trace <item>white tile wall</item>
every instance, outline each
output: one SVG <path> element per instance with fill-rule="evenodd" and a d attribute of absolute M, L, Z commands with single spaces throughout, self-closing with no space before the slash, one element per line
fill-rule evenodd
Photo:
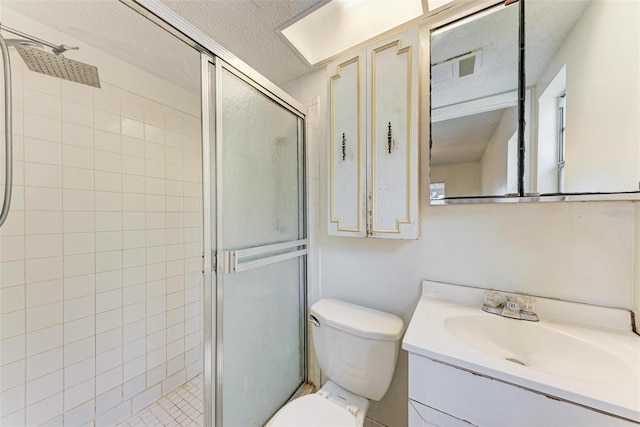
<path fill-rule="evenodd" d="M 308 259 L 308 284 L 309 294 L 308 298 L 309 306 L 319 298 L 319 287 L 320 279 L 319 272 L 320 250 L 317 240 L 320 229 L 319 215 L 320 195 L 319 157 L 321 144 L 319 138 L 319 97 L 313 97 L 306 101 L 307 109 L 307 116 L 306 120 L 307 130 L 307 189 L 308 227 L 309 249 L 310 253 Z"/>
<path fill-rule="evenodd" d="M 200 119 L 103 82 L 101 90 L 31 73 L 17 56 L 12 62 L 14 82 L 14 197 L 8 221 L 0 230 L 0 425 L 64 424 L 69 425 L 113 425 L 201 373 L 201 224 Z"/>
<path fill-rule="evenodd" d="M 320 291 L 320 247 L 317 242 L 320 226 L 319 217 L 320 195 L 319 156 L 320 152 L 319 129 L 319 97 L 314 97 L 306 100 L 307 112 L 306 122 L 307 148 L 307 176 L 308 230 L 309 248 L 307 276 L 308 302 L 309 307 L 319 299 Z M 316 360 L 312 337 L 312 326 L 308 324 L 309 349 L 308 354 L 308 380 L 319 389 L 323 384 L 321 370 Z"/>

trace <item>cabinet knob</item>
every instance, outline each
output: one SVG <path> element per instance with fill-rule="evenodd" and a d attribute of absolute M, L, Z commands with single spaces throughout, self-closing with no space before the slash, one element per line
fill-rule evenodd
<path fill-rule="evenodd" d="M 392 150 L 392 129 L 391 122 L 388 122 L 388 131 L 387 135 L 388 141 L 388 153 L 391 154 Z"/>
<path fill-rule="evenodd" d="M 345 161 L 346 159 L 346 137 L 344 131 L 342 134 L 342 147 L 341 145 L 342 151 L 342 160 Z"/>

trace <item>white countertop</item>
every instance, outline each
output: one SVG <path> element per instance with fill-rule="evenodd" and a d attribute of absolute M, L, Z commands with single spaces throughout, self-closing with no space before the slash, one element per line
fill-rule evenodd
<path fill-rule="evenodd" d="M 629 312 L 623 310 L 538 298 L 540 322 L 533 324 L 587 343 L 600 353 L 605 352 L 614 363 L 603 366 L 600 372 L 596 363 L 590 361 L 588 354 L 574 361 L 574 365 L 584 364 L 584 369 L 591 374 L 583 377 L 550 373 L 527 366 L 523 366 L 491 355 L 457 338 L 445 326 L 445 321 L 454 317 L 467 316 L 490 316 L 504 322 L 524 322 L 486 313 L 481 310 L 483 289 L 424 281 L 423 293 L 406 332 L 402 346 L 407 351 L 490 377 L 635 421 L 640 423 L 640 337 L 630 330 Z"/>

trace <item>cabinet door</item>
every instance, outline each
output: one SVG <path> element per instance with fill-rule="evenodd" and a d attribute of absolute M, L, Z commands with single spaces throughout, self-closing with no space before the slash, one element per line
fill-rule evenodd
<path fill-rule="evenodd" d="M 409 400 L 408 409 L 408 427 L 432 427 L 435 425 L 428 422 L 421 417 L 419 413 L 412 404 Z"/>
<path fill-rule="evenodd" d="M 366 68 L 364 50 L 328 66 L 328 91 L 329 113 L 328 128 L 330 149 L 328 167 L 329 190 L 328 195 L 328 234 L 334 235 L 364 237 L 366 233 L 365 193 L 366 186 L 365 115 L 366 100 L 365 93 Z"/>
<path fill-rule="evenodd" d="M 368 208 L 370 228 L 368 234 L 374 237 L 415 239 L 418 235 L 419 220 L 418 213 L 418 52 L 418 29 L 416 28 L 372 46 L 367 51 L 369 65 L 367 70 L 369 87 L 368 106 L 370 113 L 370 121 L 368 129 L 370 177 L 369 188 L 370 199 Z"/>
<path fill-rule="evenodd" d="M 444 413 L 436 410 L 413 400 L 409 400 L 409 406 L 408 427 L 471 427 L 473 425 Z"/>
<path fill-rule="evenodd" d="M 514 426 L 523 427 L 557 426 L 568 427 L 638 427 L 637 423 L 549 395 L 449 365 L 410 352 L 409 357 L 409 398 L 423 419 L 429 419 L 436 425 L 454 426 L 453 422 L 440 424 L 435 417 L 439 412 L 477 426 L 510 427 Z M 422 410 L 418 403 L 423 405 Z"/>

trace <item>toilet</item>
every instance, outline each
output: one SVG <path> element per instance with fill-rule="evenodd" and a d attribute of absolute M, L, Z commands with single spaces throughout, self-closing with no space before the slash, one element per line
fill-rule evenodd
<path fill-rule="evenodd" d="M 329 379 L 323 387 L 315 393 L 295 399 L 280 409 L 266 425 L 268 427 L 328 427 L 339 426 L 362 427 L 369 405 L 369 400 L 379 401 L 384 397 L 393 378 L 404 324 L 399 317 L 391 314 L 333 299 L 321 299 L 310 308 L 309 319 L 312 323 L 312 335 L 317 359 L 324 375 Z"/>

